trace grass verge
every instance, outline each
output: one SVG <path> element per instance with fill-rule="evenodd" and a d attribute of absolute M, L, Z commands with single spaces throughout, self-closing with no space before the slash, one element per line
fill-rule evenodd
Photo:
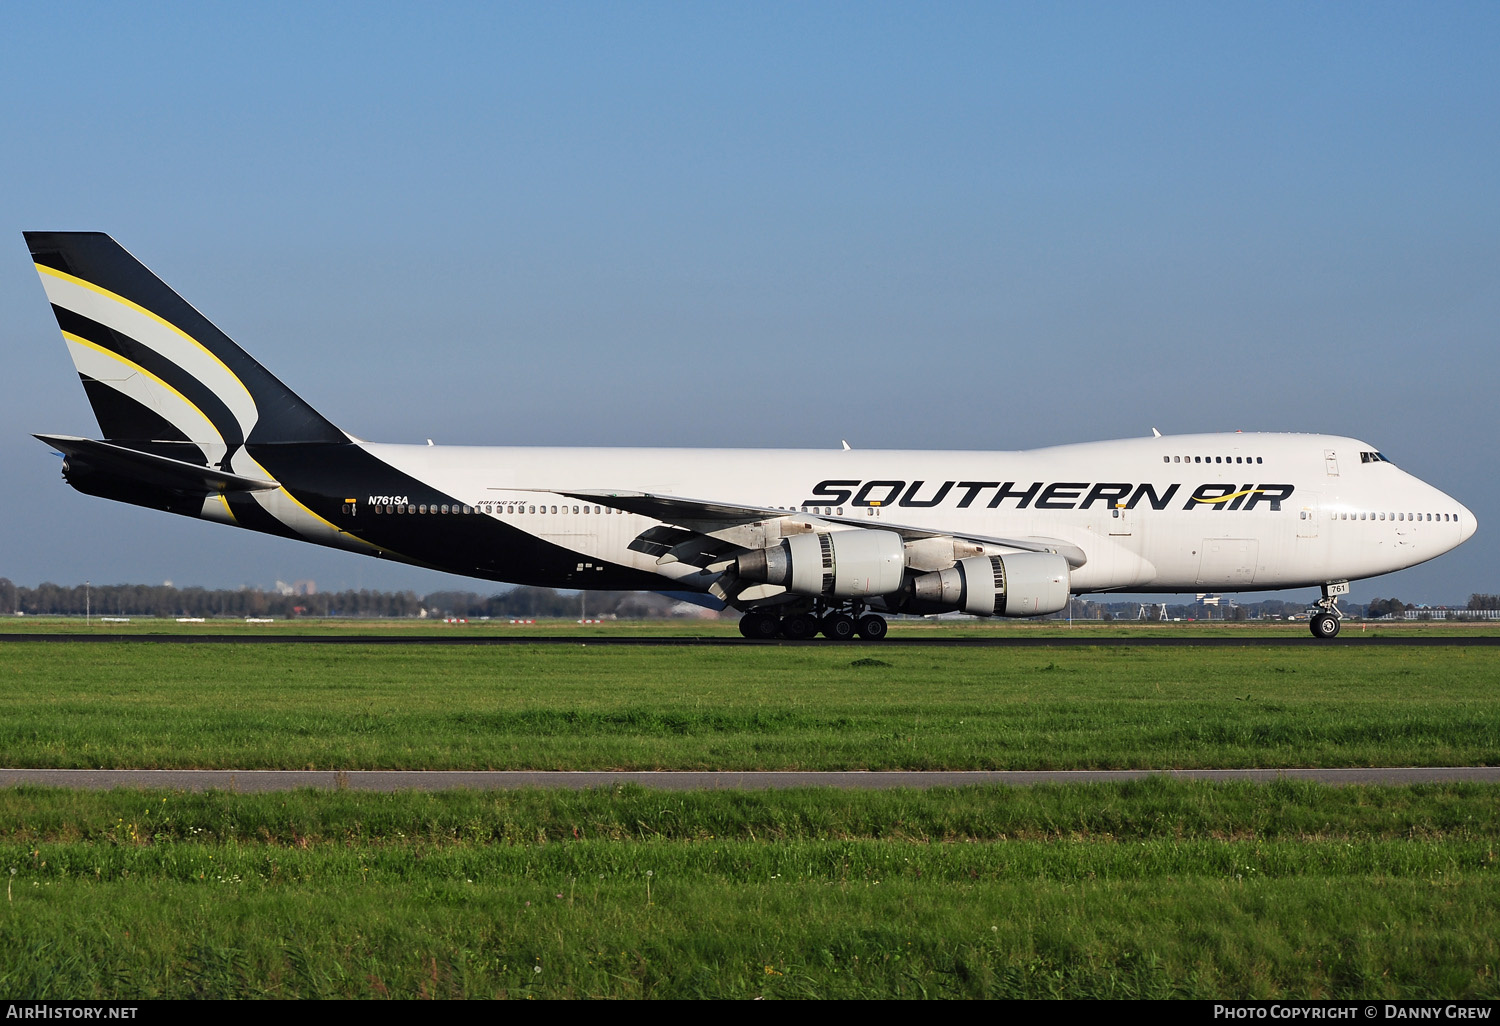
<path fill-rule="evenodd" d="M 1127 784 L 863 793 L 813 791 L 667 795 L 632 786 L 585 792 L 228 795 L 122 791 L 84 794 L 27 787 L 0 793 L 0 868 L 10 887 L 0 920 L 0 991 L 30 997 L 915 997 L 1496 997 L 1500 947 L 1500 887 L 1495 879 L 1500 790 L 1470 785 L 1332 788 L 1290 781 L 1264 786 L 1155 780 Z"/>
<path fill-rule="evenodd" d="M 0 751 L 10 766 L 67 768 L 620 769 L 1070 769 L 1493 764 L 1500 760 L 1500 649 L 1475 647 L 1362 650 L 1301 645 L 1267 648 L 850 649 L 846 647 L 641 649 L 596 647 L 398 648 L 372 646 L 105 646 L 59 643 L 9 643 L 0 648 Z"/>

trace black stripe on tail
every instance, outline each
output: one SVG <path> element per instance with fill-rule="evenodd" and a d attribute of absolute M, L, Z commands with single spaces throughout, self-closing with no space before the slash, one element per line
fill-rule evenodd
<path fill-rule="evenodd" d="M 81 313 L 53 304 L 62 330 L 124 360 L 154 375 L 200 410 L 227 444 L 301 442 L 343 443 L 350 438 L 306 403 L 110 237 L 93 232 L 24 232 L 27 244 L 45 280 L 49 268 L 148 311 L 208 351 L 242 384 L 254 403 L 256 417 L 246 439 L 242 427 L 227 416 L 223 401 L 213 401 L 215 383 L 205 383 L 145 343 L 115 329 L 91 324 Z M 129 396 L 84 374 L 85 387 L 105 438 L 136 441 L 148 430 L 158 438 L 173 438 L 181 433 L 163 427 L 160 418 Z"/>

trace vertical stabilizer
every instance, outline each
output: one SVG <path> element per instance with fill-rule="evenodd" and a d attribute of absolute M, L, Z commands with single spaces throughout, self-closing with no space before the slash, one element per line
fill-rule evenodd
<path fill-rule="evenodd" d="M 25 239 L 105 439 L 141 449 L 169 442 L 174 450 L 197 448 L 206 464 L 219 464 L 247 443 L 344 442 L 350 439 L 282 383 L 106 234 L 90 232 L 25 232 Z"/>

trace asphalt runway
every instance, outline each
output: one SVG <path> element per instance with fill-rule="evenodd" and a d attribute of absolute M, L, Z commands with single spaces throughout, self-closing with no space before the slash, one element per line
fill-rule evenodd
<path fill-rule="evenodd" d="M 1361 647 L 1500 647 L 1500 635 L 1381 636 L 1371 637 L 1349 632 L 1332 641 L 1290 636 L 1258 637 L 1245 634 L 1205 634 L 1201 636 L 1063 636 L 1027 637 L 1005 636 L 973 638 L 927 637 L 889 637 L 879 642 L 811 640 L 799 641 L 774 640 L 762 641 L 728 637 L 635 637 L 600 635 L 375 635 L 200 634 L 0 633 L 0 642 L 58 642 L 114 644 L 270 644 L 475 646 L 542 645 L 667 647 L 678 646 L 792 646 L 833 646 L 872 651 L 884 648 L 927 647 L 1034 648 L 1077 647 L 1282 647 L 1286 646 Z"/>
<path fill-rule="evenodd" d="M 146 788 L 202 792 L 210 789 L 244 793 L 284 791 L 302 788 L 388 792 L 410 790 L 432 791 L 456 789 L 500 790 L 522 788 L 570 789 L 607 788 L 629 783 L 664 790 L 757 790 L 814 787 L 864 790 L 978 785 L 1031 786 L 1041 784 L 1119 782 L 1159 776 L 1176 779 L 1270 783 L 1283 778 L 1333 784 L 1500 783 L 1500 767 L 1393 767 L 1324 769 L 1314 768 L 1264 769 L 1020 771 L 691 772 L 685 771 L 445 771 L 109 770 L 0 769 L 0 786 L 37 785 L 87 790 Z"/>

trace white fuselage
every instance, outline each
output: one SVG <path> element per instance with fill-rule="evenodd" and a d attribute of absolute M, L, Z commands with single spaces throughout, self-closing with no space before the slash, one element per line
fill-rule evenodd
<path fill-rule="evenodd" d="M 898 526 L 980 537 L 1054 540 L 1082 551 L 1087 559 L 1072 570 L 1072 591 L 1245 591 L 1315 585 L 1375 576 L 1427 561 L 1457 546 L 1475 532 L 1475 517 L 1458 502 L 1379 457 L 1374 447 L 1351 438 L 1302 434 L 1237 433 L 1170 436 L 1066 445 L 1026 451 L 776 450 L 440 447 L 361 443 L 376 458 L 515 528 L 578 553 L 580 561 L 601 560 L 662 576 L 664 586 L 700 574 L 696 567 L 660 563 L 654 553 L 631 546 L 656 521 L 572 499 L 560 493 L 621 491 L 780 509 L 825 516 L 836 528 Z"/>

